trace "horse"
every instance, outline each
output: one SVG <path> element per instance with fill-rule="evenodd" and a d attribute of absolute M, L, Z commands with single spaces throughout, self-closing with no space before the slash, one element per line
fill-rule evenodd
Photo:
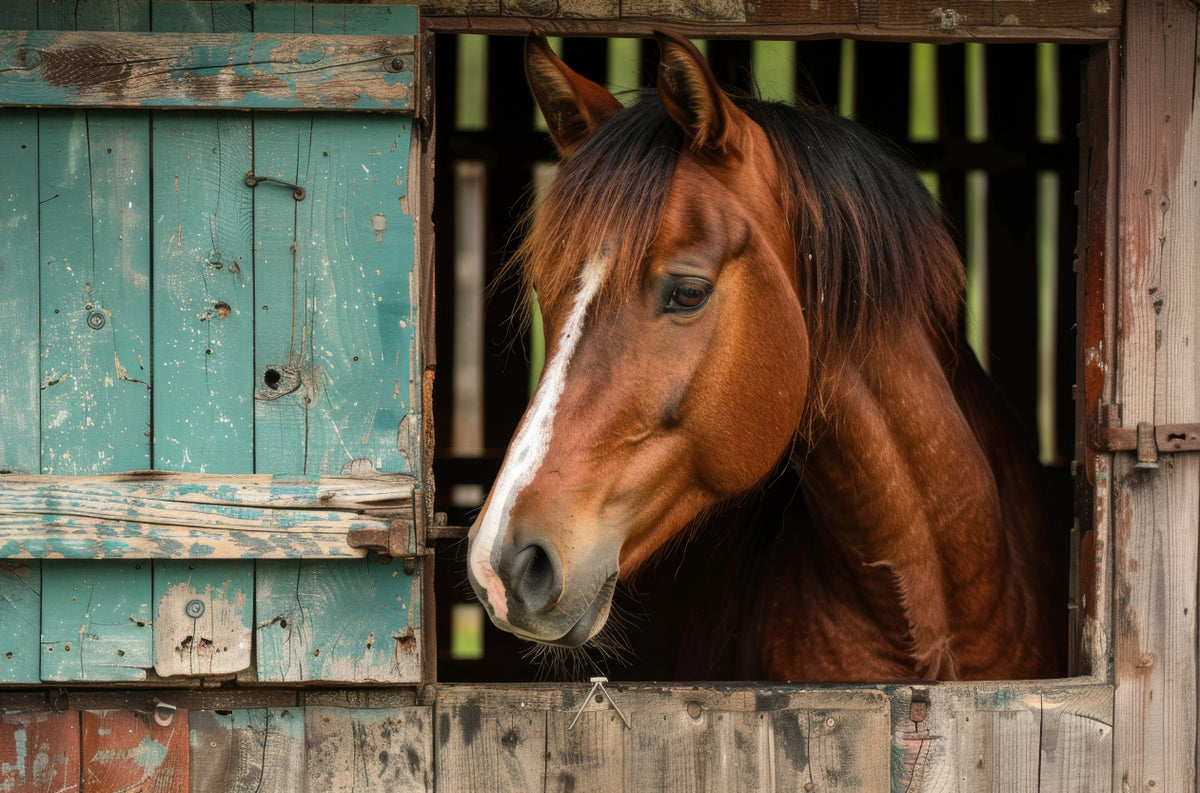
<path fill-rule="evenodd" d="M 808 517 L 790 530 L 787 553 L 771 554 L 757 575 L 759 623 L 753 633 L 761 678 L 799 681 L 909 681 L 1053 677 L 1061 674 L 1060 577 L 1036 461 L 1010 410 L 963 339 L 964 267 L 940 209 L 910 167 L 859 125 L 816 107 L 763 102 L 726 93 L 696 47 L 678 34 L 655 32 L 661 53 L 656 88 L 626 109 L 612 93 L 571 70 L 535 31 L 526 41 L 526 76 L 562 162 L 514 256 L 525 281 L 538 298 L 546 334 L 547 363 L 468 538 L 468 579 L 494 624 L 522 638 L 550 646 L 578 647 L 596 639 L 611 614 L 614 589 L 730 503 L 753 497 L 783 464 L 795 469 Z"/>

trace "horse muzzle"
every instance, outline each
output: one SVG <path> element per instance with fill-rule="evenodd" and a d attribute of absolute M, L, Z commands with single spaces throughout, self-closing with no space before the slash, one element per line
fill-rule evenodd
<path fill-rule="evenodd" d="M 524 539 L 513 541 L 511 535 L 485 558 L 477 558 L 477 550 L 472 543 L 468 567 L 469 579 L 476 594 L 497 626 L 524 639 L 550 645 L 573 647 L 583 644 L 598 633 L 608 618 L 617 577 L 617 554 L 597 550 L 581 560 L 577 568 L 568 570 L 560 553 L 553 543 L 543 539 Z M 519 538 L 522 532 L 513 532 Z"/>

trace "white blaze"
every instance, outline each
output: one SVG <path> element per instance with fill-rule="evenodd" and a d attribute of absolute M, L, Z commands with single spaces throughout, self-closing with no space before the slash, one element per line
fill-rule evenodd
<path fill-rule="evenodd" d="M 610 260 L 607 256 L 589 260 L 583 267 L 580 286 L 552 357 L 543 370 L 540 384 L 512 442 L 493 488 L 487 510 L 479 517 L 478 529 L 470 549 L 468 563 L 476 581 L 486 590 L 493 612 L 498 619 L 507 620 L 507 601 L 503 584 L 493 566 L 491 556 L 494 548 L 507 531 L 511 510 L 518 496 L 537 473 L 549 446 L 558 403 L 564 389 L 566 373 L 582 331 L 587 311 L 607 275 Z"/>

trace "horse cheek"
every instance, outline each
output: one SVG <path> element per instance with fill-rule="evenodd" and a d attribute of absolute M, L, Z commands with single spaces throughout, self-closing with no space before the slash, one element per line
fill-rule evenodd
<path fill-rule="evenodd" d="M 701 444 L 705 448 L 706 478 L 713 490 L 723 496 L 734 496 L 755 487 L 770 471 L 787 450 L 797 431 L 804 406 L 808 379 L 808 343 L 797 309 L 796 320 L 780 319 L 770 325 L 754 324 L 733 335 L 741 341 L 723 351 L 720 356 L 727 364 L 711 388 L 714 398 L 709 400 Z"/>

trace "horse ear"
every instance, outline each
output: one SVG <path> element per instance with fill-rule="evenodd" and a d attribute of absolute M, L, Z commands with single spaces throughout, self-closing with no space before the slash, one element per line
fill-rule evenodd
<path fill-rule="evenodd" d="M 622 108 L 621 103 L 606 89 L 571 70 L 551 49 L 544 35 L 536 31 L 530 33 L 526 40 L 525 63 L 526 76 L 532 93 L 546 120 L 552 139 L 561 156 L 567 156 L 599 125 Z"/>
<path fill-rule="evenodd" d="M 689 148 L 696 154 L 706 150 L 716 153 L 724 153 L 738 148 L 742 130 L 751 122 L 718 85 L 716 78 L 704 57 L 690 41 L 674 33 L 654 31 L 661 50 L 657 86 L 662 101 L 669 115 L 684 131 Z"/>

